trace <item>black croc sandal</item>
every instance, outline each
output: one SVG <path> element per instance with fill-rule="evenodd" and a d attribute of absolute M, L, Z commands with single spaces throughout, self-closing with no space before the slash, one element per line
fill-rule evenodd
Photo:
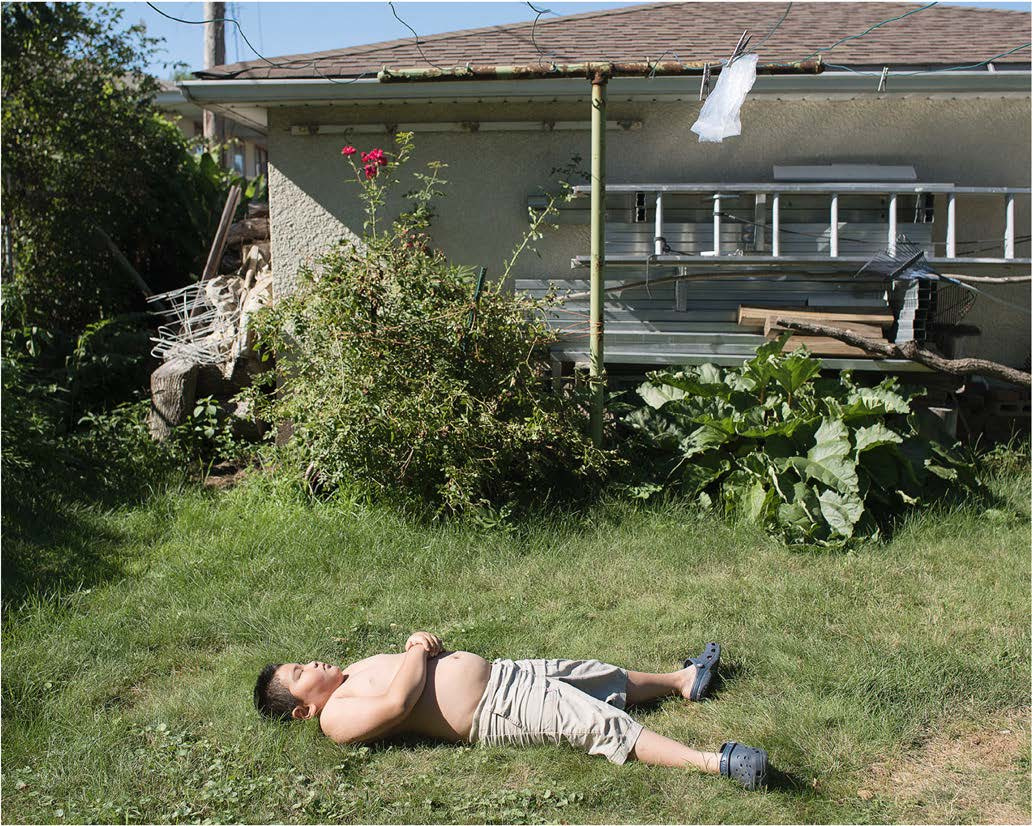
<path fill-rule="evenodd" d="M 768 755 L 763 749 L 751 747 L 732 741 L 723 743 L 720 752 L 720 775 L 737 780 L 744 787 L 749 790 L 756 790 L 767 786 L 768 766 Z"/>
<path fill-rule="evenodd" d="M 683 668 L 693 665 L 699 669 L 688 699 L 692 701 L 698 701 L 707 696 L 716 670 L 720 663 L 721 647 L 717 642 L 708 642 L 700 655 L 684 660 Z"/>

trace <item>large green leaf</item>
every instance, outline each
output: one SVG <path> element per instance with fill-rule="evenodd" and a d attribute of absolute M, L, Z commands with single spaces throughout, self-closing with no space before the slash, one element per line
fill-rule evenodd
<path fill-rule="evenodd" d="M 851 405 L 856 405 L 858 412 L 865 408 L 870 413 L 875 413 L 879 414 L 892 413 L 906 414 L 910 412 L 910 405 L 909 398 L 899 392 L 895 387 L 884 382 L 873 388 L 856 387 L 848 400 Z"/>
<path fill-rule="evenodd" d="M 888 492 L 895 491 L 903 479 L 901 465 L 906 461 L 893 444 L 883 444 L 866 450 L 859 457 L 859 466 L 876 486 L 882 490 Z"/>
<path fill-rule="evenodd" d="M 834 533 L 845 539 L 851 538 L 856 524 L 864 514 L 864 506 L 859 497 L 852 495 L 844 495 L 832 490 L 825 490 L 818 497 L 822 514 Z"/>
<path fill-rule="evenodd" d="M 758 480 L 747 488 L 741 498 L 742 513 L 748 520 L 759 523 L 763 521 L 769 504 L 773 501 L 776 494 L 773 490 L 769 490 L 762 481 Z"/>
<path fill-rule="evenodd" d="M 819 373 L 821 368 L 821 362 L 800 353 L 794 353 L 779 363 L 774 363 L 772 375 L 775 381 L 789 394 L 793 395 Z"/>
<path fill-rule="evenodd" d="M 659 407 L 671 400 L 678 400 L 688 397 L 699 397 L 703 398 L 720 397 L 727 398 L 730 394 L 730 389 L 722 380 L 708 381 L 713 376 L 709 373 L 706 380 L 685 371 L 681 373 L 653 373 L 648 376 L 652 380 L 642 385 L 637 392 L 653 407 Z"/>
<path fill-rule="evenodd" d="M 782 436 L 787 437 L 792 435 L 800 428 L 813 423 L 813 421 L 802 417 L 794 417 L 789 419 L 774 419 L 770 424 L 750 427 L 744 427 L 738 430 L 738 434 L 750 438 L 766 438 L 776 436 Z"/>
<path fill-rule="evenodd" d="M 815 462 L 821 462 L 830 458 L 839 458 L 847 456 L 851 453 L 851 447 L 846 426 L 842 421 L 838 420 L 825 418 L 814 435 L 814 445 L 807 454 L 807 458 Z"/>
<path fill-rule="evenodd" d="M 699 382 L 706 384 L 716 384 L 724 382 L 723 370 L 717 365 L 710 363 L 706 363 L 695 368 L 696 374 Z"/>
<path fill-rule="evenodd" d="M 777 510 L 777 518 L 788 539 L 795 542 L 823 539 L 828 535 L 829 529 L 821 512 L 820 503 L 812 489 L 802 483 L 797 483 L 792 487 L 791 501 L 780 505 Z"/>
<path fill-rule="evenodd" d="M 778 464 L 779 468 L 790 467 L 794 468 L 799 475 L 801 480 L 813 479 L 841 492 L 858 492 L 859 482 L 856 470 L 856 463 L 850 458 L 830 456 L 820 461 L 815 461 L 805 457 L 792 457 L 786 460 L 781 460 Z"/>
<path fill-rule="evenodd" d="M 639 386 L 637 392 L 652 409 L 660 409 L 668 402 L 682 399 L 687 394 L 684 390 L 669 383 L 657 384 L 646 382 Z"/>
<path fill-rule="evenodd" d="M 652 409 L 647 407 L 634 410 L 625 417 L 625 421 L 633 428 L 646 437 L 651 444 L 661 450 L 673 451 L 678 449 L 685 438 L 685 432 L 667 417 L 654 413 Z"/>
<path fill-rule="evenodd" d="M 859 428 L 855 434 L 855 451 L 857 456 L 864 452 L 873 448 L 888 444 L 899 444 L 903 441 L 902 437 L 881 423 L 877 423 L 866 427 Z"/>
<path fill-rule="evenodd" d="M 731 465 L 729 460 L 714 453 L 685 460 L 679 465 L 680 479 L 681 483 L 686 493 L 698 493 L 730 470 Z"/>

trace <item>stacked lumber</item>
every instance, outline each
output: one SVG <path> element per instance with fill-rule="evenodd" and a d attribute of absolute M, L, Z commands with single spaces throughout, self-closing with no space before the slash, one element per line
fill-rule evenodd
<path fill-rule="evenodd" d="M 840 312 L 833 310 L 756 307 L 739 306 L 738 326 L 762 329 L 766 338 L 773 339 L 786 332 L 785 328 L 777 326 L 775 322 L 778 318 L 812 323 L 847 331 L 887 344 L 884 331 L 893 324 L 894 319 L 892 313 L 882 310 Z M 813 336 L 794 334 L 785 345 L 784 352 L 792 352 L 804 346 L 814 355 L 869 357 L 869 352 L 828 336 Z"/>

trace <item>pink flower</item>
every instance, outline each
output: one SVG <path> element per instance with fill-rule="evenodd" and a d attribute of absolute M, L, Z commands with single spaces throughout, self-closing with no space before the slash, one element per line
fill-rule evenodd
<path fill-rule="evenodd" d="M 350 145 L 346 145 L 341 151 L 341 155 L 348 156 L 354 155 L 357 151 L 355 147 Z"/>
<path fill-rule="evenodd" d="M 382 149 L 377 148 L 361 154 L 363 155 L 361 156 L 363 163 L 381 166 L 386 166 L 388 162 Z"/>
<path fill-rule="evenodd" d="M 367 179 L 371 179 L 377 176 L 378 170 L 376 164 L 366 164 L 364 167 L 364 172 Z"/>

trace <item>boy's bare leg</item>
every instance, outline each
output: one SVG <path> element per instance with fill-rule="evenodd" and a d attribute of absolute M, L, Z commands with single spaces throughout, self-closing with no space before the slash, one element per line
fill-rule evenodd
<path fill-rule="evenodd" d="M 719 774 L 720 757 L 718 753 L 697 751 L 683 744 L 647 729 L 643 729 L 628 757 L 647 764 L 674 767 L 693 767 L 707 773 Z"/>
<path fill-rule="evenodd" d="M 687 699 L 694 684 L 698 668 L 693 665 L 678 671 L 662 674 L 627 671 L 627 705 L 635 705 L 672 694 L 679 694 Z"/>

